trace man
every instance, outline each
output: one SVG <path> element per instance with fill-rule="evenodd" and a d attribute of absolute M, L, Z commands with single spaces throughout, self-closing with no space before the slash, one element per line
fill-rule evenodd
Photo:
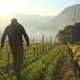
<path fill-rule="evenodd" d="M 22 25 L 17 22 L 17 18 L 16 20 L 15 18 L 11 20 L 11 24 L 7 26 L 5 30 L 1 39 L 1 47 L 5 46 L 4 45 L 4 42 L 7 35 L 9 39 L 9 45 L 10 45 L 13 57 L 13 66 L 15 70 L 15 74 L 17 79 L 20 80 L 22 80 L 20 76 L 21 76 L 21 72 L 20 74 L 22 64 L 23 62 L 23 52 L 24 54 L 23 47 L 23 41 L 22 37 L 23 35 L 27 43 L 28 46 L 29 44 L 29 38 L 24 29 Z"/>

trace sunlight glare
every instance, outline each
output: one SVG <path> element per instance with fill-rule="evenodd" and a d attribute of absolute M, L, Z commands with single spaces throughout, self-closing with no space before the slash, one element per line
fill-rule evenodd
<path fill-rule="evenodd" d="M 0 15 L 4 15 L 2 16 L 8 15 L 12 13 L 15 13 L 17 10 L 17 8 L 15 4 L 12 0 L 0 0 Z"/>

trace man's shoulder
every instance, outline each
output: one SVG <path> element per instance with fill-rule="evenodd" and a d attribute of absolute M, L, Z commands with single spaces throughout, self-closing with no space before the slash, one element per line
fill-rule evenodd
<path fill-rule="evenodd" d="M 8 29 L 10 28 L 10 25 L 9 25 L 5 28 Z"/>
<path fill-rule="evenodd" d="M 19 23 L 18 23 L 20 27 L 23 27 L 23 25 Z"/>
<path fill-rule="evenodd" d="M 23 25 L 19 23 L 18 22 L 18 26 L 21 28 L 23 28 Z"/>

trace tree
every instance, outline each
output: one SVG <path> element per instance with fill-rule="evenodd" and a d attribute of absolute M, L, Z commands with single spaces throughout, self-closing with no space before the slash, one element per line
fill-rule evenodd
<path fill-rule="evenodd" d="M 67 42 L 72 42 L 72 30 L 73 26 L 70 25 L 64 28 L 64 29 L 59 31 L 57 35 L 56 35 L 59 42 L 65 44 L 67 44 Z"/>
<path fill-rule="evenodd" d="M 73 43 L 80 42 L 80 23 L 76 23 L 75 25 L 70 25 L 66 27 L 62 30 L 60 30 L 56 36 L 60 43 L 67 44 L 67 42 Z"/>
<path fill-rule="evenodd" d="M 79 42 L 80 42 L 80 23 L 76 23 L 73 27 L 73 34 L 72 32 L 73 36 L 73 41 L 74 43 Z"/>

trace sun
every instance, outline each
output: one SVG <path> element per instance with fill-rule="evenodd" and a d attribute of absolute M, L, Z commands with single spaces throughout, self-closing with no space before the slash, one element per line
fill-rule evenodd
<path fill-rule="evenodd" d="M 11 1 L 13 0 L 0 0 L 0 15 L 4 15 L 2 16 L 8 15 L 12 13 L 15 13 L 17 10 L 17 8 L 14 2 Z"/>

